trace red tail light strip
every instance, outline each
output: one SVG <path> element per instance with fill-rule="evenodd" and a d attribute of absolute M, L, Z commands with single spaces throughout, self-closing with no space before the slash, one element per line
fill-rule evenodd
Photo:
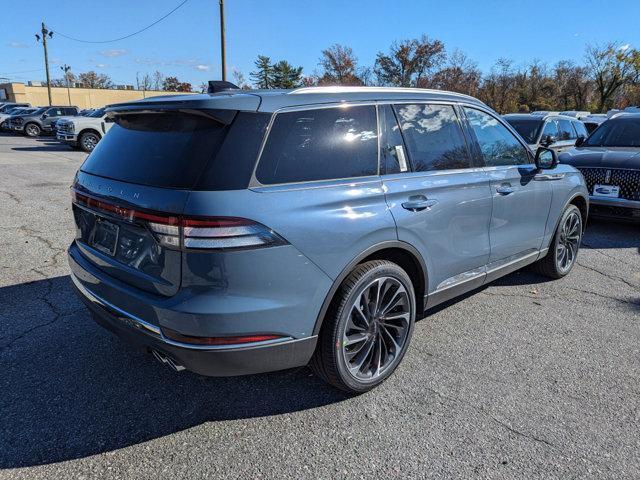
<path fill-rule="evenodd" d="M 150 211 L 145 211 L 121 206 L 83 194 L 72 188 L 71 193 L 73 202 L 92 209 L 105 212 L 129 221 L 139 220 L 145 222 L 152 231 L 160 245 L 171 248 L 184 248 L 198 250 L 253 248 L 282 245 L 287 243 L 284 239 L 264 225 L 245 218 L 235 217 L 224 217 L 196 218 Z"/>
<path fill-rule="evenodd" d="M 200 345 L 220 346 L 223 345 L 233 345 L 253 343 L 279 339 L 282 338 L 288 338 L 278 335 L 256 335 L 240 336 L 218 337 L 199 337 L 183 335 L 171 329 L 163 328 L 162 332 L 167 338 L 179 342 Z"/>
<path fill-rule="evenodd" d="M 76 189 L 71 189 L 72 200 L 76 203 L 94 209 L 101 210 L 130 221 L 137 220 L 141 220 L 168 225 L 180 225 L 180 217 L 146 212 L 125 207 L 118 206 L 114 204 L 100 200 L 94 198 L 80 193 Z"/>

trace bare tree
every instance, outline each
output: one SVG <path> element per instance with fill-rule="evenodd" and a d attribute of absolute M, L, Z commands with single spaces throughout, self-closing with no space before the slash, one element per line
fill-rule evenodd
<path fill-rule="evenodd" d="M 596 110 L 603 112 L 612 107 L 617 93 L 625 84 L 635 82 L 640 74 L 640 52 L 626 45 L 622 46 L 612 42 L 602 46 L 591 46 L 587 48 L 586 60 L 588 69 L 593 80 L 597 99 Z"/>
<path fill-rule="evenodd" d="M 152 78 L 150 74 L 146 73 L 145 74 L 141 76 L 137 73 L 136 74 L 136 88 L 139 90 L 151 90 L 152 88 Z"/>
<path fill-rule="evenodd" d="M 480 86 L 482 75 L 475 62 L 471 61 L 464 53 L 458 50 L 454 50 L 448 57 L 446 64 L 439 70 L 435 72 L 429 84 L 431 87 L 465 94 L 477 97 Z"/>
<path fill-rule="evenodd" d="M 108 75 L 104 74 L 98 74 L 94 71 L 89 71 L 84 73 L 80 73 L 78 77 L 80 83 L 82 83 L 84 87 L 89 88 L 109 88 L 113 87 L 113 83 L 111 79 Z"/>
<path fill-rule="evenodd" d="M 490 74 L 484 80 L 479 95 L 482 100 L 491 106 L 498 112 L 502 114 L 517 110 L 517 103 L 515 84 L 515 72 L 513 68 L 513 61 L 509 59 L 500 58 L 493 66 Z"/>
<path fill-rule="evenodd" d="M 164 82 L 165 76 L 160 71 L 156 70 L 153 74 L 151 83 L 151 87 L 152 89 L 157 91 L 162 90 L 162 87 Z"/>
<path fill-rule="evenodd" d="M 322 55 L 320 59 L 319 64 L 323 70 L 318 80 L 318 85 L 341 85 L 354 86 L 363 85 L 364 81 L 359 77 L 357 69 L 357 60 L 351 48 L 343 45 L 335 44 L 330 47 L 322 51 Z"/>
<path fill-rule="evenodd" d="M 233 75 L 235 85 L 237 85 L 240 89 L 247 90 L 251 88 L 249 84 L 246 82 L 244 74 L 239 70 L 235 68 L 232 71 L 232 77 Z"/>
<path fill-rule="evenodd" d="M 425 35 L 418 39 L 404 40 L 399 43 L 393 43 L 388 54 L 378 53 L 374 67 L 374 72 L 380 84 L 405 87 L 416 86 L 421 87 L 428 84 L 427 75 L 440 66 L 445 59 L 444 43 L 436 39 L 432 40 Z"/>

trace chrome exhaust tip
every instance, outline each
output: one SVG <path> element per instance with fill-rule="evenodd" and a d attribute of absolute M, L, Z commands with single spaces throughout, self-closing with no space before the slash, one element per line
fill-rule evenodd
<path fill-rule="evenodd" d="M 156 350 L 152 349 L 151 351 L 154 358 L 161 363 L 169 367 L 172 371 L 179 372 L 185 370 L 184 366 L 178 363 L 172 358 L 167 355 Z"/>

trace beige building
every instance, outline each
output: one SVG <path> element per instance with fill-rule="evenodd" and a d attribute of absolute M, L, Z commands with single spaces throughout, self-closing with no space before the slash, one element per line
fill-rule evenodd
<path fill-rule="evenodd" d="M 73 105 L 81 109 L 102 107 L 111 104 L 131 101 L 154 96 L 172 94 L 189 94 L 181 92 L 169 92 L 165 91 L 112 89 L 77 88 L 51 87 L 52 105 Z M 31 86 L 20 83 L 5 83 L 0 85 L 0 101 L 29 103 L 34 106 L 45 106 L 49 105 L 47 90 L 47 86 Z"/>

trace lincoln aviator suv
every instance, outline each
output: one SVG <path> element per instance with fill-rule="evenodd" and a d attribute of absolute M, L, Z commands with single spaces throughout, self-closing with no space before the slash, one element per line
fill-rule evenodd
<path fill-rule="evenodd" d="M 107 111 L 114 124 L 79 169 L 71 187 L 76 236 L 68 251 L 73 283 L 97 322 L 175 370 L 187 369 L 204 375 L 223 376 L 265 372 L 308 365 L 322 378 L 340 389 L 356 393 L 371 389 L 391 375 L 407 351 L 415 322 L 430 308 L 529 264 L 551 278 L 565 277 L 575 263 L 588 210 L 588 195 L 582 175 L 570 165 L 557 164 L 555 152 L 541 147 L 534 155 L 522 138 L 492 110 L 474 98 L 453 93 L 416 89 L 330 87 L 275 91 L 227 91 L 201 95 L 158 98 L 111 106 Z"/>

